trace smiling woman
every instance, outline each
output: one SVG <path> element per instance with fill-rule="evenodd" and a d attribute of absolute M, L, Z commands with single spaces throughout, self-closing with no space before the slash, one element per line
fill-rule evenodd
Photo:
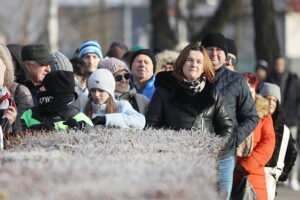
<path fill-rule="evenodd" d="M 215 88 L 214 81 L 214 69 L 205 49 L 197 43 L 192 43 L 184 48 L 174 64 L 174 72 L 158 72 L 155 84 L 156 86 L 156 90 L 150 103 L 146 118 L 148 127 L 164 128 L 176 130 L 185 129 L 189 130 L 193 129 L 210 133 L 215 133 L 219 136 L 227 139 L 232 136 L 232 122 L 225 109 L 220 95 Z"/>

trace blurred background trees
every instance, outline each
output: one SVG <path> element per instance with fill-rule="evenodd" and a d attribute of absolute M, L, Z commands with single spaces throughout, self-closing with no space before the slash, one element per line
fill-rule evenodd
<path fill-rule="evenodd" d="M 0 40 L 4 43 L 18 43 L 22 44 L 35 43 L 48 43 L 54 50 L 59 49 L 70 57 L 81 42 L 87 39 L 94 39 L 99 41 L 104 53 L 113 41 L 123 41 L 130 47 L 137 45 L 148 48 L 168 48 L 173 49 L 189 41 L 200 41 L 205 33 L 212 31 L 222 32 L 226 37 L 234 39 L 239 52 L 240 71 L 253 71 L 256 59 L 266 59 L 272 67 L 272 61 L 279 55 L 284 55 L 290 58 L 291 69 L 297 70 L 296 66 L 300 58 L 297 44 L 300 40 L 299 34 L 293 34 L 300 30 L 300 4 L 298 0 L 245 0 L 241 1 L 237 0 L 45 0 L 2 0 L 0 10 Z"/>

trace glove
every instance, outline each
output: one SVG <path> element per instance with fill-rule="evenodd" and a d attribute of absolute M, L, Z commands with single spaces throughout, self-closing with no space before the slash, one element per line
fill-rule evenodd
<path fill-rule="evenodd" d="M 8 119 L 8 118 L 5 117 L 0 120 L 0 124 L 2 128 L 3 132 L 7 133 L 11 133 L 12 131 L 12 127 Z"/>
<path fill-rule="evenodd" d="M 105 125 L 106 123 L 106 117 L 104 116 L 99 116 L 94 118 L 93 117 L 92 121 L 94 124 L 95 125 Z"/>
<path fill-rule="evenodd" d="M 288 178 L 288 174 L 284 172 L 282 172 L 278 179 L 279 182 L 283 182 L 287 180 Z"/>
<path fill-rule="evenodd" d="M 75 119 L 70 119 L 68 120 L 62 124 L 66 125 L 70 128 L 81 130 L 84 128 L 85 128 L 86 124 L 86 122 L 82 121 L 77 122 Z"/>
<path fill-rule="evenodd" d="M 29 129 L 34 130 L 44 130 L 48 131 L 55 130 L 55 127 L 53 123 L 44 123 L 40 124 L 36 124 L 29 127 Z"/>

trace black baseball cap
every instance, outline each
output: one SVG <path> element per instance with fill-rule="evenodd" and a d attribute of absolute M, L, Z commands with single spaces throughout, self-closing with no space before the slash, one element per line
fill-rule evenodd
<path fill-rule="evenodd" d="M 23 47 L 21 52 L 22 60 L 23 61 L 35 61 L 41 64 L 42 65 L 48 65 L 56 63 L 56 62 L 52 57 L 49 49 L 46 45 L 42 44 L 30 44 L 32 45 L 27 45 Z"/>

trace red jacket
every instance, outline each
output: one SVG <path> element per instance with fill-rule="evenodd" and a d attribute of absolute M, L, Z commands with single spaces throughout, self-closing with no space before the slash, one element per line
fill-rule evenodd
<path fill-rule="evenodd" d="M 275 144 L 275 133 L 272 118 L 270 113 L 269 115 L 269 110 L 268 101 L 261 97 L 257 97 L 256 104 L 257 113 L 260 117 L 259 123 L 253 133 L 254 137 L 253 150 L 250 156 L 246 157 L 238 157 L 237 162 L 242 165 L 248 174 L 249 179 L 259 200 L 266 200 L 267 196 L 265 176 L 264 168 L 272 156 L 274 150 Z"/>

